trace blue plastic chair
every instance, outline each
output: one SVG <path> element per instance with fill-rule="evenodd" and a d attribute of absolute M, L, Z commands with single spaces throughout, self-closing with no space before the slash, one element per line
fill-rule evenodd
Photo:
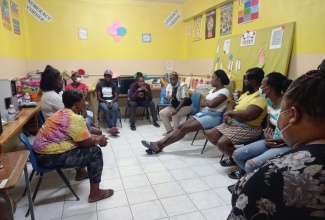
<path fill-rule="evenodd" d="M 150 125 L 151 123 L 149 107 L 147 106 L 143 106 L 139 105 L 135 108 L 138 109 L 143 109 L 142 120 L 143 120 L 145 113 L 146 115 L 147 120 L 148 118 Z M 127 104 L 125 111 L 125 116 L 124 121 L 126 121 L 127 112 L 129 108 Z M 130 89 L 128 89 L 128 90 L 127 96 L 129 101 L 130 98 Z"/>
<path fill-rule="evenodd" d="M 31 151 L 30 152 L 29 158 L 32 165 L 33 169 L 29 178 L 29 181 L 31 181 L 35 172 L 39 173 L 39 179 L 36 187 L 32 197 L 32 199 L 33 203 L 36 197 L 41 183 L 43 179 L 43 175 L 46 173 L 56 170 L 59 175 L 66 185 L 75 196 L 77 200 L 81 200 L 80 199 L 74 191 L 71 186 L 69 181 L 61 170 L 62 169 L 48 169 L 40 168 L 37 163 L 32 147 L 29 141 L 25 135 L 26 134 L 20 133 L 19 137 L 20 139 L 24 144 L 27 150 Z M 25 216 L 26 218 L 29 214 L 29 208 Z M 26 187 L 23 195 L 24 196 L 26 192 Z"/>
<path fill-rule="evenodd" d="M 40 110 L 36 112 L 37 117 L 40 125 L 41 127 L 43 125 L 45 121 L 44 117 L 42 113 L 42 110 Z"/>
<path fill-rule="evenodd" d="M 166 88 L 162 88 L 160 94 L 159 100 L 156 107 L 156 111 L 159 118 L 159 115 L 160 107 L 166 107 L 171 105 L 169 101 L 168 103 L 166 100 Z"/>
<path fill-rule="evenodd" d="M 202 94 L 198 92 L 194 92 L 191 97 L 192 102 L 193 106 L 193 109 L 191 113 L 187 115 L 187 119 L 191 116 L 195 115 L 196 114 L 200 111 L 200 102 Z"/>

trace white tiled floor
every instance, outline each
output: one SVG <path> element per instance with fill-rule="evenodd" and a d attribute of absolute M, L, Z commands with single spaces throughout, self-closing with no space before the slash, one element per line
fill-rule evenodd
<path fill-rule="evenodd" d="M 80 198 L 80 201 L 76 201 L 74 196 L 61 180 L 59 176 L 54 172 L 45 175 L 34 205 L 36 219 L 45 220 L 49 219 L 76 220 L 153 220 L 157 219 L 166 220 L 217 220 L 226 219 L 230 211 L 231 196 L 226 187 L 236 182 L 226 176 L 232 169 L 219 166 L 221 154 L 212 144 L 208 143 L 204 155 L 200 155 L 205 139 L 201 131 L 193 146 L 191 143 L 194 133 L 187 134 L 184 139 L 164 149 L 162 153 L 155 155 L 147 155 L 142 145 L 141 140 L 155 141 L 161 139 L 165 130 L 160 120 L 160 128 L 149 125 L 148 121 L 139 119 L 136 123 L 137 131 L 131 131 L 128 122 L 123 122 L 123 128 L 118 127 L 121 133 L 118 138 L 107 135 L 106 128 L 102 129 L 109 138 L 109 144 L 102 149 L 104 157 L 104 168 L 102 176 L 101 188 L 111 188 L 115 190 L 115 194 L 110 198 L 92 204 L 87 202 L 89 190 L 89 184 L 88 180 L 78 182 L 74 181 L 75 171 L 71 169 L 64 170 L 65 175 L 69 178 L 72 186 Z M 23 175 L 22 175 L 17 186 L 10 191 L 11 197 L 17 201 L 17 210 L 15 214 L 15 219 L 30 219 L 30 217 L 25 218 L 24 215 L 28 207 L 27 197 L 21 197 L 25 185 Z M 32 189 L 34 189 L 39 176 L 35 176 L 32 181 Z"/>

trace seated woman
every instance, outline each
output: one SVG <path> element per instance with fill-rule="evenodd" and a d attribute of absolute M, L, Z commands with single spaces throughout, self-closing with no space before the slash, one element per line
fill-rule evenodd
<path fill-rule="evenodd" d="M 47 65 L 45 69 L 41 75 L 40 86 L 41 91 L 42 89 L 41 105 L 42 113 L 44 117 L 45 120 L 51 116 L 56 112 L 59 110 L 63 109 L 64 107 L 62 100 L 63 79 L 58 70 L 49 65 Z"/>
<path fill-rule="evenodd" d="M 136 76 L 136 81 L 130 85 L 130 96 L 128 100 L 127 99 L 127 103 L 130 109 L 130 124 L 131 130 L 136 130 L 135 121 L 135 119 L 136 107 L 140 105 L 142 106 L 146 106 L 150 107 L 151 117 L 152 115 L 153 124 L 156 128 L 161 126 L 157 123 L 157 119 L 158 120 L 154 102 L 152 101 L 152 97 L 150 85 L 144 82 L 144 78 L 142 73 L 137 71 Z"/>
<path fill-rule="evenodd" d="M 166 132 L 166 133 L 162 135 L 166 135 L 173 130 L 173 128 L 177 128 L 180 124 L 179 122 L 181 118 L 187 116 L 193 109 L 192 101 L 190 98 L 188 89 L 187 84 L 183 82 L 178 80 L 178 76 L 177 72 L 172 72 L 170 75 L 170 84 L 167 85 L 166 90 L 166 100 L 171 101 L 171 105 L 163 109 L 159 113 L 160 118 L 163 122 Z M 173 123 L 173 127 L 172 127 L 170 123 L 169 117 L 171 117 Z"/>
<path fill-rule="evenodd" d="M 99 104 L 99 108 L 104 111 L 104 114 L 106 122 L 109 128 L 116 127 L 116 124 L 119 112 L 118 97 L 118 89 L 117 85 L 113 82 L 112 81 L 113 72 L 110 70 L 106 70 L 104 73 L 104 80 L 97 83 L 96 88 L 97 97 Z M 112 111 L 112 120 L 111 120 L 109 112 Z"/>
<path fill-rule="evenodd" d="M 228 219 L 272 219 L 276 220 L 289 219 L 301 219 L 316 220 L 325 219 L 325 187 L 325 117 L 325 61 L 324 59 L 318 70 L 312 70 L 301 76 L 291 83 L 282 100 L 282 108 L 278 117 L 277 126 L 285 143 L 294 148 L 285 153 L 268 161 L 255 172 L 247 175 L 240 179 L 236 185 L 232 199 L 232 209 Z"/>
<path fill-rule="evenodd" d="M 260 96 L 258 91 L 264 76 L 264 71 L 260 68 L 254 68 L 247 70 L 245 78 L 245 85 L 247 92 L 242 94 L 235 104 L 233 111 L 228 111 L 224 113 L 224 123 L 207 131 L 206 134 L 209 141 L 218 147 L 221 152 L 229 156 L 231 156 L 235 149 L 234 145 L 250 141 L 260 137 L 263 131 L 261 125 L 263 120 L 266 115 L 266 100 Z M 235 163 L 231 157 L 230 158 L 226 158 L 220 161 L 221 166 L 226 166 L 235 165 Z"/>
<path fill-rule="evenodd" d="M 67 85 L 66 84 L 65 90 L 77 90 L 81 92 L 86 100 L 87 100 L 88 90 L 87 84 L 81 83 L 81 77 L 79 73 L 77 72 L 73 72 L 71 76 L 72 83 Z M 95 122 L 93 116 L 93 112 L 91 112 L 91 109 L 89 105 L 87 105 L 87 116 L 85 117 L 86 123 L 88 128 L 91 129 L 91 133 L 99 135 L 101 135 L 101 131 L 97 131 L 101 129 L 100 128 Z"/>
<path fill-rule="evenodd" d="M 90 134 L 88 130 L 83 116 L 86 112 L 86 104 L 83 96 L 79 91 L 73 90 L 69 90 L 64 92 L 62 96 L 64 105 L 65 108 L 58 111 L 46 120 L 36 136 L 33 145 L 33 149 L 35 152 L 35 157 L 40 167 L 50 169 L 73 168 L 87 167 L 90 184 L 90 193 L 88 198 L 88 202 L 95 202 L 112 196 L 114 192 L 112 189 L 104 190 L 100 189 L 99 186 L 101 179 L 103 164 L 102 150 L 97 145 L 105 147 L 107 143 L 107 138 L 103 135 L 99 136 Z"/>
<path fill-rule="evenodd" d="M 149 154 L 161 152 L 163 148 L 182 139 L 187 133 L 200 130 L 207 129 L 214 127 L 222 123 L 222 115 L 225 110 L 227 106 L 228 99 L 230 95 L 229 91 L 223 86 L 229 84 L 229 79 L 226 73 L 222 70 L 215 71 L 213 76 L 211 82 L 212 87 L 216 87 L 209 91 L 209 93 L 203 101 L 202 99 L 202 104 L 206 106 L 202 111 L 202 112 L 192 117 L 171 132 L 165 137 L 159 141 L 155 142 L 144 141 L 140 142 L 146 147 L 149 148 L 146 152 Z"/>
<path fill-rule="evenodd" d="M 66 84 L 65 90 L 76 90 L 80 91 L 83 95 L 85 99 L 86 100 L 87 100 L 88 90 L 87 84 L 81 83 L 81 77 L 79 73 L 77 72 L 73 72 L 71 76 L 72 83 L 67 85 Z"/>
<path fill-rule="evenodd" d="M 62 96 L 63 90 L 62 92 L 63 84 L 63 79 L 58 70 L 49 65 L 47 65 L 45 69 L 41 75 L 40 88 L 43 92 L 41 99 L 41 105 L 42 113 L 44 117 L 45 120 L 51 116 L 57 111 L 63 109 L 64 107 L 62 100 Z M 89 118 L 85 117 L 86 123 L 89 130 L 92 134 L 101 135 L 102 133 L 100 129 L 96 126 L 95 125 L 91 126 L 91 121 Z"/>
<path fill-rule="evenodd" d="M 286 145 L 282 138 L 281 134 L 276 126 L 277 121 L 279 113 L 281 110 L 281 103 L 284 93 L 292 81 L 287 79 L 285 76 L 280 73 L 276 72 L 272 72 L 265 77 L 262 82 L 259 91 L 261 97 L 267 98 L 267 109 L 268 113 L 267 120 L 267 127 L 264 131 L 265 140 L 260 140 L 244 146 L 235 150 L 233 154 L 233 158 L 237 165 L 244 171 L 248 173 L 252 173 L 256 169 L 262 164 L 264 164 L 267 160 L 272 158 L 277 155 L 285 152 L 292 149 Z M 237 179 L 241 177 L 242 172 L 236 170 L 228 175 L 230 178 Z"/>

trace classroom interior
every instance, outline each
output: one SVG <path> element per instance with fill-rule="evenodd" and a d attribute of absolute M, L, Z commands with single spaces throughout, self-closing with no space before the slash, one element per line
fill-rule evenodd
<path fill-rule="evenodd" d="M 161 76 L 170 71 L 166 71 L 166 60 L 173 60 L 173 70 L 184 76 L 211 76 L 217 46 L 220 36 L 219 30 L 220 7 L 233 1 L 233 10 L 232 33 L 221 37 L 234 36 L 246 32 L 294 22 L 292 51 L 285 74 L 289 79 L 295 79 L 310 69 L 315 69 L 325 57 L 325 46 L 324 42 L 325 31 L 323 22 L 324 16 L 325 2 L 321 0 L 306 1 L 286 0 L 260 1 L 259 19 L 243 24 L 237 24 L 239 0 L 165 0 L 59 0 L 53 1 L 37 0 L 37 4 L 54 18 L 50 21 L 40 22 L 27 11 L 28 1 L 14 0 L 19 9 L 20 35 L 8 30 L 2 25 L 0 29 L 0 79 L 11 79 L 25 76 L 29 72 L 37 70 L 42 71 L 48 64 L 62 71 L 84 69 L 89 76 L 82 77 L 82 81 L 89 86 L 94 85 L 107 69 L 123 76 L 128 76 L 140 71 L 149 76 Z M 114 197 L 92 204 L 87 202 L 89 187 L 88 180 L 78 182 L 74 181 L 74 169 L 64 171 L 81 200 L 77 202 L 55 171 L 46 175 L 34 204 L 36 219 L 131 219 L 173 219 L 226 219 L 231 209 L 231 196 L 226 187 L 237 182 L 227 177 L 232 168 L 224 168 L 219 165 L 221 153 L 209 142 L 204 153 L 200 155 L 205 139 L 202 131 L 192 146 L 193 133 L 189 134 L 182 140 L 165 149 L 163 153 L 155 155 L 146 155 L 145 150 L 140 141 L 144 139 L 152 141 L 161 139 L 164 127 L 155 128 L 145 119 L 137 117 L 137 131 L 131 131 L 127 120 L 117 125 L 120 131 L 119 137 L 112 137 L 108 134 L 104 120 L 101 120 L 102 131 L 109 137 L 109 144 L 103 149 L 104 167 L 101 187 L 113 188 L 115 192 Z M 215 38 L 205 40 L 203 24 L 202 40 L 193 41 L 193 30 L 194 18 L 201 15 L 204 23 L 206 12 L 216 9 L 216 29 Z M 16 187 L 10 191 L 10 196 L 17 201 L 17 209 L 14 219 L 31 219 L 24 217 L 28 207 L 27 196 L 20 198 L 26 184 L 22 176 Z M 107 28 L 116 20 L 128 31 L 117 43 L 107 32 Z M 164 21 L 177 8 L 182 18 L 171 28 L 165 26 Z M 4 147 L 8 151 L 20 150 L 22 146 L 16 134 Z M 78 40 L 78 28 L 86 28 L 88 33 L 87 40 Z M 142 43 L 142 34 L 151 34 L 151 42 Z M 126 100 L 121 98 L 118 103 L 125 106 Z M 32 188 L 36 185 L 37 178 L 33 177 Z M 192 27 L 192 33 L 188 34 L 188 26 Z M 154 91 L 155 96 L 159 98 L 159 91 Z M 277 64 L 267 59 L 265 66 L 269 63 Z"/>

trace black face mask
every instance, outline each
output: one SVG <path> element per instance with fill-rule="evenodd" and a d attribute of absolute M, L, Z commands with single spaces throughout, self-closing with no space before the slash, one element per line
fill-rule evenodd
<path fill-rule="evenodd" d="M 253 90 L 253 86 L 251 86 L 255 83 L 253 82 L 248 85 L 245 85 L 246 92 L 247 90 L 250 94 Z"/>

